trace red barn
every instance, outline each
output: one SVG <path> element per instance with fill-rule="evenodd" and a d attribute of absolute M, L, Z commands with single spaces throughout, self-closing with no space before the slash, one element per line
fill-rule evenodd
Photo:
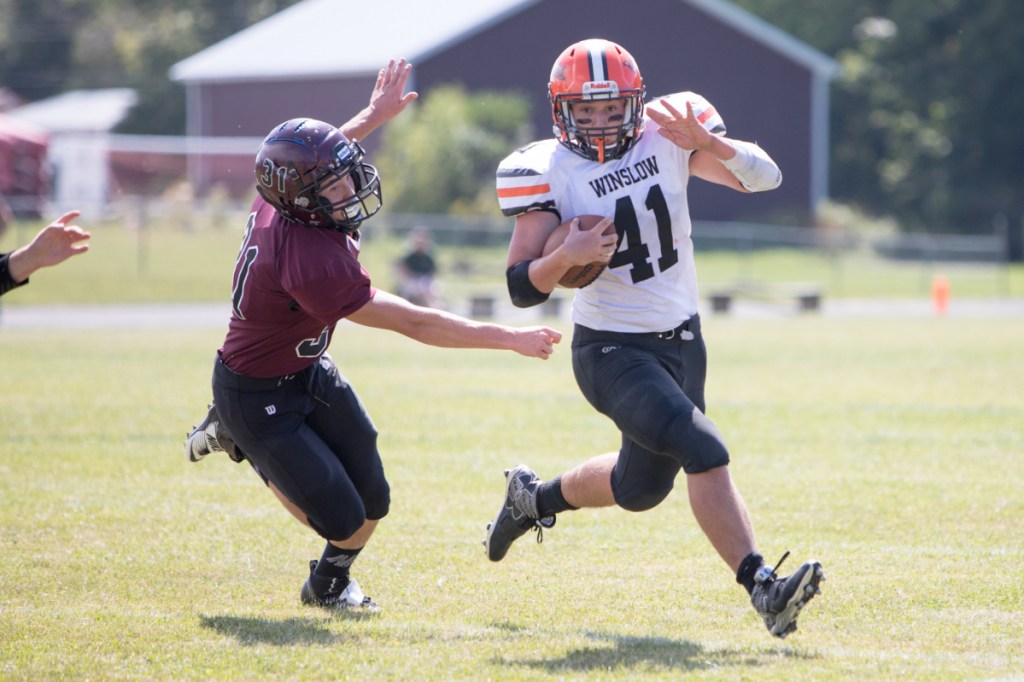
<path fill-rule="evenodd" d="M 41 129 L 0 113 L 0 200 L 5 201 L 15 215 L 22 215 L 37 218 L 42 215 L 45 201 L 49 194 L 49 174 L 47 164 L 48 137 Z"/>
<path fill-rule="evenodd" d="M 170 77 L 186 85 L 189 136 L 263 137 L 275 123 L 296 116 L 310 116 L 341 123 L 364 106 L 379 68 L 390 58 L 406 57 L 414 64 L 412 87 L 424 95 L 438 85 L 457 83 L 469 90 L 516 90 L 531 100 L 536 136 L 550 135 L 551 117 L 544 90 L 552 62 L 569 43 L 598 36 L 620 43 L 637 58 L 651 96 L 690 89 L 705 96 L 720 110 L 733 137 L 757 140 L 780 163 L 786 180 L 778 190 L 735 201 L 730 191 L 697 182 L 690 197 L 695 220 L 766 220 L 773 216 L 793 217 L 810 214 L 828 194 L 828 107 L 830 82 L 838 70 L 835 61 L 726 0 L 469 0 L 447 0 L 436 7 L 418 0 L 378 0 L 372 3 L 343 0 L 304 0 L 174 65 Z"/>

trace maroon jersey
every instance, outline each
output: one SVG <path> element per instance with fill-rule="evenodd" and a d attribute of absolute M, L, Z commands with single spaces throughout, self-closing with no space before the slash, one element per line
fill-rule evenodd
<path fill-rule="evenodd" d="M 357 260 L 358 247 L 353 238 L 334 229 L 311 227 L 282 218 L 261 198 L 257 198 L 252 207 L 233 277 L 232 313 L 226 338 L 218 352 L 226 365 L 237 373 L 256 378 L 269 378 L 295 373 L 307 367 L 326 351 L 337 321 L 365 306 L 375 293 L 368 274 Z"/>

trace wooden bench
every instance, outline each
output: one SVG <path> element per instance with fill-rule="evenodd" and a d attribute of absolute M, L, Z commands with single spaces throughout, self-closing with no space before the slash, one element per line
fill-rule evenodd
<path fill-rule="evenodd" d="M 553 293 L 547 300 L 540 305 L 541 316 L 555 318 L 560 317 L 562 308 L 563 298 Z"/>
<path fill-rule="evenodd" d="M 470 296 L 469 301 L 468 318 L 484 320 L 494 318 L 499 301 L 499 294 L 494 294 L 479 292 Z M 561 316 L 563 302 L 568 299 L 554 294 L 544 302 L 539 305 L 537 309 L 542 317 L 549 318 L 557 318 Z"/>
<path fill-rule="evenodd" d="M 470 297 L 469 317 L 475 319 L 493 319 L 495 312 L 496 297 L 494 295 L 481 294 Z"/>
<path fill-rule="evenodd" d="M 795 302 L 797 312 L 815 312 L 820 311 L 823 293 L 818 285 L 811 283 L 789 283 L 773 285 L 765 284 L 752 284 L 746 283 L 727 287 L 714 289 L 707 295 L 712 311 L 716 313 L 727 313 L 731 309 L 733 301 L 739 298 L 746 298 L 764 301 L 786 300 Z"/>

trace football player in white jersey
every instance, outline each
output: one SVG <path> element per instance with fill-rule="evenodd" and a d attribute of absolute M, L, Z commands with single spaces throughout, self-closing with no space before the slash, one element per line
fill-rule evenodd
<path fill-rule="evenodd" d="M 824 576 L 819 561 L 806 561 L 790 576 L 780 577 L 758 552 L 749 513 L 728 472 L 729 454 L 720 432 L 705 415 L 706 351 L 701 333 L 687 188 L 692 177 L 746 192 L 773 190 L 782 181 L 779 167 L 757 144 L 727 138 L 723 119 L 703 96 L 684 91 L 645 103 L 645 86 L 635 60 L 621 46 L 607 40 L 589 39 L 570 45 L 555 61 L 548 85 L 556 138 L 531 143 L 506 157 L 497 170 L 497 190 L 501 212 L 516 219 L 507 260 L 508 287 L 513 303 L 524 308 L 544 302 L 570 267 L 600 261 L 608 265 L 595 281 L 574 291 L 572 365 L 581 392 L 597 410 L 612 419 L 622 434 L 619 452 L 596 456 L 555 478 L 542 482 L 526 464 L 506 471 L 506 494 L 496 517 L 489 523 L 485 545 L 489 559 L 499 562 L 519 536 L 553 526 L 557 514 L 569 510 L 616 505 L 635 512 L 653 508 L 667 497 L 680 470 L 685 472 L 690 505 L 703 532 L 749 594 L 755 608 L 772 634 L 781 638 L 796 630 L 797 613 L 815 595 Z M 561 246 L 544 256 L 545 242 L 558 225 L 580 215 L 611 216 L 617 231 L 605 237 L 599 229 L 583 230 L 574 222 Z"/>

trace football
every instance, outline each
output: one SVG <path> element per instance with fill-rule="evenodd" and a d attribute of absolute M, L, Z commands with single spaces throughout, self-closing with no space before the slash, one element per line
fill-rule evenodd
<path fill-rule="evenodd" d="M 567 288 L 582 288 L 593 282 L 607 266 L 605 262 L 595 261 L 584 265 L 571 267 L 559 280 L 559 286 Z M 543 249 L 542 255 L 546 256 L 558 248 L 564 241 L 572 224 L 572 218 L 557 227 L 548 238 Z M 580 230 L 590 230 L 605 217 L 596 215 L 578 215 Z M 603 234 L 612 234 L 616 230 L 614 223 L 609 223 Z"/>

